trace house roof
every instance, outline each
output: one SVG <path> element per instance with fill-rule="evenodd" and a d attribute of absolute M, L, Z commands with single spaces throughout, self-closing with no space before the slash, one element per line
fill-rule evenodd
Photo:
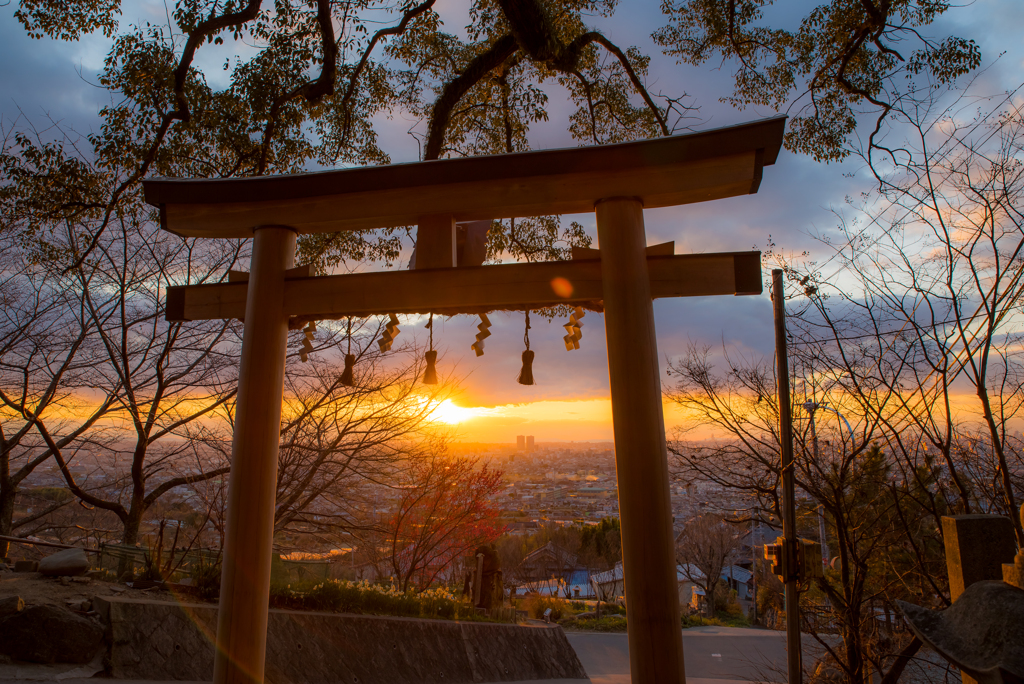
<path fill-rule="evenodd" d="M 620 560 L 611 570 L 597 573 L 592 573 L 590 577 L 591 582 L 595 582 L 601 584 L 623 580 L 623 573 L 622 564 Z"/>
<path fill-rule="evenodd" d="M 533 593 L 545 596 L 551 596 L 561 594 L 568 590 L 569 596 L 575 596 L 577 588 L 581 597 L 592 596 L 592 587 L 590 581 L 590 572 L 585 570 L 573 572 L 565 582 L 557 578 L 524 583 L 517 588 L 517 593 Z"/>
<path fill-rule="evenodd" d="M 704 579 L 704 574 L 695 564 L 678 564 L 677 569 L 677 581 L 682 582 Z M 613 569 L 604 572 L 591 574 L 591 581 L 600 584 L 623 580 L 623 571 L 621 561 Z M 736 565 L 724 567 L 720 576 L 727 579 L 731 576 L 738 583 L 748 583 L 752 577 L 752 573 L 748 570 Z"/>
<path fill-rule="evenodd" d="M 528 565 L 539 561 L 543 563 L 542 559 L 549 558 L 556 561 L 566 568 L 578 566 L 578 556 L 571 552 L 550 541 L 547 544 L 531 552 L 523 559 L 522 564 Z"/>

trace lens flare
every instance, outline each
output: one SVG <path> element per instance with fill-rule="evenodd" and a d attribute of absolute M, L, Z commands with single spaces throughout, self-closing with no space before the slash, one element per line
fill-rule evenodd
<path fill-rule="evenodd" d="M 551 282 L 552 289 L 557 296 L 564 298 L 568 298 L 573 294 L 574 288 L 571 282 L 567 279 L 563 277 L 556 277 Z"/>

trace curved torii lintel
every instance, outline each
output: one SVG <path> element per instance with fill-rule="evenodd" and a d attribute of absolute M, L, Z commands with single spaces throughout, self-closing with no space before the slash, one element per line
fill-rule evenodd
<path fill-rule="evenodd" d="M 186 237 L 248 238 L 259 225 L 287 225 L 302 233 L 336 232 L 418 224 L 420 216 L 442 214 L 463 221 L 591 212 L 597 200 L 624 195 L 640 199 L 646 208 L 680 205 L 757 192 L 763 166 L 774 164 L 782 144 L 786 117 L 782 116 L 703 132 L 616 144 L 366 167 L 302 174 L 220 179 L 150 179 L 143 182 L 147 202 L 160 208 L 162 228 Z"/>

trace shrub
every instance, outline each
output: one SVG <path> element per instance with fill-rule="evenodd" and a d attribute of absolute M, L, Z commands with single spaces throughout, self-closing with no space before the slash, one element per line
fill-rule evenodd
<path fill-rule="evenodd" d="M 315 610 L 352 612 L 343 609 L 342 606 L 345 603 L 347 587 L 335 582 L 324 582 L 314 586 L 310 591 L 305 594 L 305 602 L 310 608 Z"/>
<path fill-rule="evenodd" d="M 479 621 L 495 621 L 488 616 L 478 614 L 475 608 L 455 596 L 450 589 L 444 587 L 432 588 L 419 593 L 411 591 L 403 592 L 394 587 L 375 585 L 365 581 L 329 580 L 319 582 L 309 581 L 289 583 L 278 581 L 272 582 L 270 590 L 270 607 L 333 612 Z M 209 584 L 211 588 L 219 589 L 219 570 L 216 575 L 217 585 Z"/>
<path fill-rule="evenodd" d="M 454 619 L 459 613 L 459 602 L 449 589 L 442 587 L 430 589 L 419 593 L 420 612 L 423 617 L 436 617 L 446 619 Z"/>
<path fill-rule="evenodd" d="M 783 600 L 784 596 L 774 584 L 782 585 L 772 576 L 775 582 L 766 582 L 763 584 L 759 584 L 756 598 L 758 613 L 764 615 L 771 609 L 781 609 L 783 605 Z M 759 576 L 758 581 L 762 582 Z"/>
<path fill-rule="evenodd" d="M 624 616 L 626 613 L 625 607 L 614 603 L 601 602 L 601 609 L 602 615 L 620 615 Z"/>
<path fill-rule="evenodd" d="M 575 620 L 565 626 L 584 631 L 609 632 L 623 632 L 627 631 L 627 620 L 624 616 L 614 615 L 611 615 L 598 618 Z"/>
<path fill-rule="evenodd" d="M 558 621 L 564 616 L 574 615 L 575 613 L 569 603 L 556 597 L 536 596 L 530 596 L 525 601 L 525 608 L 531 618 L 538 619 L 544 619 L 544 613 L 549 607 L 552 611 L 550 617 L 553 621 Z"/>
<path fill-rule="evenodd" d="M 344 580 L 327 580 L 314 585 L 304 584 L 289 585 L 285 590 L 271 591 L 276 604 L 306 609 L 342 612 L 447 619 L 481 619 L 468 604 L 463 604 L 449 589 L 442 587 L 427 590 L 419 593 L 399 591 L 397 588 Z"/>
<path fill-rule="evenodd" d="M 272 582 L 270 586 L 269 601 L 270 608 L 300 608 L 302 605 L 302 599 L 298 592 L 292 590 L 291 585 L 283 582 Z"/>
<path fill-rule="evenodd" d="M 189 574 L 195 595 L 204 600 L 215 600 L 219 595 L 222 569 L 220 563 L 208 561 L 200 556 L 199 560 L 190 567 Z"/>

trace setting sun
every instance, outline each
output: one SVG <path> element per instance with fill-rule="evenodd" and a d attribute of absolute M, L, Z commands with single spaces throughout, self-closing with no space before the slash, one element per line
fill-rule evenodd
<path fill-rule="evenodd" d="M 430 419 L 434 421 L 451 425 L 457 425 L 470 419 L 479 417 L 486 414 L 489 410 L 481 408 L 467 408 L 456 405 L 451 399 L 445 399 L 436 406 L 430 414 Z"/>

